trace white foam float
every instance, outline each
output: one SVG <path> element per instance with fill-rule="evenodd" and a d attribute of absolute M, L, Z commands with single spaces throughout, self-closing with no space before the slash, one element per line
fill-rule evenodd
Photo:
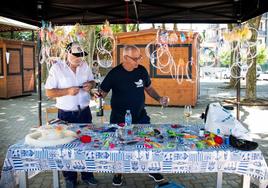
<path fill-rule="evenodd" d="M 74 132 L 70 130 L 66 130 L 60 131 L 60 132 L 54 129 L 37 129 L 36 131 L 25 136 L 25 144 L 27 144 L 31 146 L 40 147 L 46 147 L 59 145 L 66 144 L 70 142 L 71 142 L 77 138 L 77 134 Z"/>

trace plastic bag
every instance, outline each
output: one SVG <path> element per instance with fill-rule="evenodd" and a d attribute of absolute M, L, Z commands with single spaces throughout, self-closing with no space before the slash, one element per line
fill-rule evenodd
<path fill-rule="evenodd" d="M 206 117 L 205 129 L 216 134 L 225 135 L 232 135 L 236 137 L 237 138 L 251 141 L 252 140 L 250 137 L 249 132 L 234 116 L 219 103 L 211 103 L 209 106 L 208 111 Z"/>

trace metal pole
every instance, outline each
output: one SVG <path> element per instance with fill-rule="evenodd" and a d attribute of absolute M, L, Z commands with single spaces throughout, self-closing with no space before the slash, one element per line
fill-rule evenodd
<path fill-rule="evenodd" d="M 241 72 L 241 68 L 240 68 L 241 66 L 239 62 L 238 64 L 236 72 L 237 70 L 237 97 L 236 95 L 237 99 L 236 103 L 237 105 L 237 112 L 236 117 L 237 115 L 237 120 L 240 120 L 240 104 L 241 88 L 240 90 L 241 86 L 241 77 L 240 79 Z M 234 55 L 235 55 L 235 59 L 238 60 L 240 60 L 239 51 L 236 51 Z"/>
<path fill-rule="evenodd" d="M 241 86 L 240 82 L 240 78 L 237 78 L 237 97 L 236 95 L 237 99 L 237 103 L 236 101 L 237 106 L 237 110 L 236 117 L 237 115 L 237 120 L 240 120 L 240 84 Z M 236 69 L 239 69 L 239 71 L 236 72 L 239 72 L 239 76 L 240 75 L 240 68 L 239 67 Z"/>
<path fill-rule="evenodd" d="M 38 57 L 38 67 L 37 65 L 38 69 L 38 125 L 41 126 L 42 126 L 42 97 L 41 82 L 41 65 Z M 37 42 L 38 53 L 39 55 L 41 48 L 41 40 L 38 34 L 38 44 Z"/>
<path fill-rule="evenodd" d="M 137 31 L 139 31 L 139 17 L 137 8 L 136 1 L 139 1 L 137 0 L 133 0 L 133 3 L 135 11 L 137 23 Z M 141 2 L 140 0 L 139 2 Z"/>
<path fill-rule="evenodd" d="M 37 36 L 37 47 L 38 57 L 37 64 L 38 62 L 37 68 L 38 66 L 38 125 L 41 126 L 42 126 L 42 98 L 41 81 L 41 66 L 39 56 L 41 49 L 42 43 L 39 33 Z M 44 13 L 43 10 L 44 1 L 42 0 L 37 0 L 37 6 L 36 4 L 37 12 L 37 17 L 40 18 L 41 21 L 43 18 Z"/>

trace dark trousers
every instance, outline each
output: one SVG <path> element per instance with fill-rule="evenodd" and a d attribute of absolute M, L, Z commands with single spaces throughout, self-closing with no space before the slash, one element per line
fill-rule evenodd
<path fill-rule="evenodd" d="M 92 117 L 91 112 L 89 107 L 87 107 L 80 111 L 66 111 L 59 109 L 58 114 L 58 118 L 65 121 L 69 123 L 92 123 Z M 76 182 L 77 178 L 77 172 L 69 171 L 63 171 L 63 175 L 65 179 L 71 181 Z M 93 177 L 93 173 L 91 172 L 81 172 L 82 180 L 86 180 L 92 177 Z"/>

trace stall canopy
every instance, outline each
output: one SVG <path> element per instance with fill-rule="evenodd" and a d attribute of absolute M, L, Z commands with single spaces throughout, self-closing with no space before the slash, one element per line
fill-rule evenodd
<path fill-rule="evenodd" d="M 80 23 L 85 24 L 98 24 L 103 23 L 107 18 L 112 23 L 134 23 L 138 21 L 141 23 L 233 23 L 242 22 L 268 11 L 268 0 L 29 0 L 25 1 L 19 0 L 12 0 L 10 1 L 5 1 L 0 8 L 0 16 L 4 16 L 35 25 L 39 25 L 41 20 L 51 21 L 53 24 L 60 25 Z"/>
<path fill-rule="evenodd" d="M 24 23 L 14 20 L 0 16 L 0 32 L 18 31 L 33 30 L 37 30 L 38 28 L 38 27 Z"/>

